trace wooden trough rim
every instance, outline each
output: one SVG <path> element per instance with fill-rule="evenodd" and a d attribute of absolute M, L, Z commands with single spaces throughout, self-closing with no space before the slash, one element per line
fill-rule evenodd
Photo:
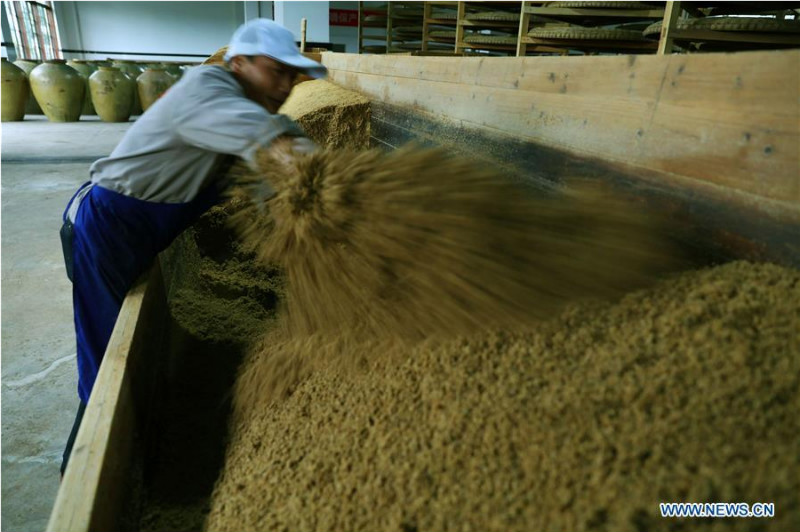
<path fill-rule="evenodd" d="M 48 532 L 80 532 L 94 530 L 107 531 L 116 529 L 130 455 L 132 449 L 136 423 L 132 381 L 136 375 L 135 368 L 154 341 L 148 321 L 155 318 L 152 308 L 166 310 L 166 300 L 160 265 L 157 260 L 153 267 L 138 279 L 126 296 L 114 328 L 77 436 L 69 463 L 59 489 L 47 528 Z"/>

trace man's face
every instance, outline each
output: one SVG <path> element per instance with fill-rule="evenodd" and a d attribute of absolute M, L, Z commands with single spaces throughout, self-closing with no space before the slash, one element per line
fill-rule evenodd
<path fill-rule="evenodd" d="M 231 68 L 244 89 L 246 96 L 264 107 L 271 113 L 277 113 L 280 107 L 288 97 L 292 89 L 298 71 L 292 67 L 265 56 L 235 56 L 231 62 Z"/>

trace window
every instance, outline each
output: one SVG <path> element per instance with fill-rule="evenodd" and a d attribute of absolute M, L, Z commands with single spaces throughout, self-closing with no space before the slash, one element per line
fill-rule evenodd
<path fill-rule="evenodd" d="M 36 59 L 42 60 L 62 58 L 53 9 L 51 1 L 2 1 L 11 29 L 17 58 Z"/>

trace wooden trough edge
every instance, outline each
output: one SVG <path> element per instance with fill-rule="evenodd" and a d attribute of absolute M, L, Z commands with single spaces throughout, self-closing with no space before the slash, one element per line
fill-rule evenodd
<path fill-rule="evenodd" d="M 321 55 L 334 83 L 366 95 L 372 102 L 371 133 L 374 143 L 391 149 L 410 141 L 423 145 L 442 146 L 507 167 L 533 184 L 551 188 L 570 178 L 590 178 L 609 183 L 648 208 L 674 222 L 676 240 L 687 246 L 700 265 L 738 259 L 775 262 L 800 268 L 800 99 L 798 95 L 800 50 L 657 56 L 546 57 L 494 58 L 361 56 L 328 52 Z"/>
<path fill-rule="evenodd" d="M 800 268 L 800 223 L 775 217 L 758 209 L 744 208 L 730 200 L 731 191 L 723 190 L 724 194 L 717 194 L 702 187 L 695 188 L 680 181 L 664 181 L 659 174 L 596 158 L 582 157 L 569 152 L 487 131 L 452 124 L 425 113 L 374 101 L 371 110 L 371 136 L 374 145 L 391 150 L 410 142 L 427 147 L 443 147 L 455 153 L 485 161 L 514 180 L 545 194 L 561 187 L 566 180 L 578 178 L 598 181 L 607 184 L 634 204 L 659 215 L 670 226 L 669 237 L 682 249 L 696 266 L 722 263 L 738 259 L 773 262 Z"/>
<path fill-rule="evenodd" d="M 741 207 L 760 211 L 771 217 L 800 222 L 800 102 L 796 94 L 800 81 L 800 50 L 641 56 L 479 58 L 473 57 L 395 57 L 333 53 L 321 54 L 331 81 L 380 102 L 456 124 L 460 128 L 507 135 L 512 139 L 632 168 L 675 188 L 703 189 Z"/>
<path fill-rule="evenodd" d="M 114 328 L 77 436 L 69 463 L 59 489 L 47 528 L 48 532 L 72 532 L 120 530 L 124 528 L 120 520 L 125 514 L 125 504 L 135 486 L 132 469 L 135 454 L 140 453 L 148 425 L 157 368 L 162 349 L 164 327 L 167 320 L 167 309 L 164 280 L 158 260 L 152 268 L 138 279 L 126 296 Z"/>

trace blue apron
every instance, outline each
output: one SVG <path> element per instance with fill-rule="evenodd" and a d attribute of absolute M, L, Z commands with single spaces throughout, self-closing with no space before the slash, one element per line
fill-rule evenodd
<path fill-rule="evenodd" d="M 159 252 L 168 247 L 174 239 L 221 198 L 215 185 L 209 186 L 189 203 L 155 203 L 134 198 L 94 185 L 81 202 L 72 228 L 71 243 L 74 318 L 77 338 L 78 392 L 83 404 L 88 402 L 106 348 L 126 294 L 138 277 L 150 267 Z"/>

